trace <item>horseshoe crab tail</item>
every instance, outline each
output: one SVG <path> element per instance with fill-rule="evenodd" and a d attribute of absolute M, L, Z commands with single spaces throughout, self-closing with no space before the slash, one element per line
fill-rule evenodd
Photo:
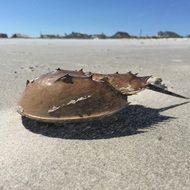
<path fill-rule="evenodd" d="M 169 95 L 176 97 L 182 98 L 185 99 L 190 99 L 188 98 L 183 96 L 175 93 L 161 88 L 152 84 L 149 84 L 145 87 L 148 89 L 158 92 Z"/>

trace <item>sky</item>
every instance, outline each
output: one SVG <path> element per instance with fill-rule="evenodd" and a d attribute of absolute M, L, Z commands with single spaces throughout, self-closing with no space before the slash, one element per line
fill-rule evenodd
<path fill-rule="evenodd" d="M 118 31 L 125 31 L 132 35 L 139 35 L 141 30 L 143 35 L 156 35 L 158 31 L 173 31 L 183 35 L 190 34 L 190 0 L 0 0 L 0 33 L 6 33 L 10 35 L 17 32 L 23 33 L 32 36 L 38 36 L 41 34 L 58 34 L 63 35 L 66 33 L 77 32 L 93 34 L 104 33 L 107 35 L 111 35 Z"/>

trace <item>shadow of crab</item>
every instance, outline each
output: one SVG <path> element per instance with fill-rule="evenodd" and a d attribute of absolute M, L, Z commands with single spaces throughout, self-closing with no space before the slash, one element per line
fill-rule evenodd
<path fill-rule="evenodd" d="M 130 105 L 125 109 L 109 117 L 101 119 L 102 120 L 91 121 L 80 123 L 53 124 L 38 122 L 22 116 L 22 122 L 25 128 L 29 130 L 34 133 L 41 134 L 45 136 L 56 138 L 69 139 L 94 140 L 92 139 L 106 139 L 126 136 L 133 135 L 145 132 L 145 129 L 155 126 L 155 124 L 168 121 L 168 120 L 175 119 L 174 117 L 165 116 L 160 114 L 161 112 L 175 107 L 180 106 L 190 102 L 183 102 L 185 103 L 178 104 L 163 108 L 159 109 L 155 109 L 149 108 L 139 105 Z"/>

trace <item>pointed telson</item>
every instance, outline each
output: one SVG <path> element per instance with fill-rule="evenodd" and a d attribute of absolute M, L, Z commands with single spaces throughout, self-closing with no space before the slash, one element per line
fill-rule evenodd
<path fill-rule="evenodd" d="M 183 96 L 170 91 L 166 90 L 154 85 L 150 84 L 149 84 L 145 87 L 148 89 L 158 92 L 169 95 L 176 97 L 186 99 L 190 99 L 188 98 Z"/>

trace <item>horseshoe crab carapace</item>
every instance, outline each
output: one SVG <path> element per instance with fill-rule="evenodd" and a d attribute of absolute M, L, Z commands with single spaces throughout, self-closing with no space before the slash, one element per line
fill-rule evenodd
<path fill-rule="evenodd" d="M 125 108 L 128 106 L 127 97 L 143 90 L 144 89 L 148 89 L 174 96 L 182 98 L 187 98 L 177 94 L 166 90 L 152 84 L 147 81 L 152 76 L 138 77 L 137 74 L 133 74 L 129 72 L 125 74 L 121 74 L 117 73 L 113 74 L 84 73 L 83 70 L 77 71 L 73 71 L 57 69 L 57 70 L 43 75 L 31 81 L 27 81 L 25 90 L 18 104 L 18 111 L 21 115 L 38 121 L 56 123 L 86 121 L 108 116 Z"/>

